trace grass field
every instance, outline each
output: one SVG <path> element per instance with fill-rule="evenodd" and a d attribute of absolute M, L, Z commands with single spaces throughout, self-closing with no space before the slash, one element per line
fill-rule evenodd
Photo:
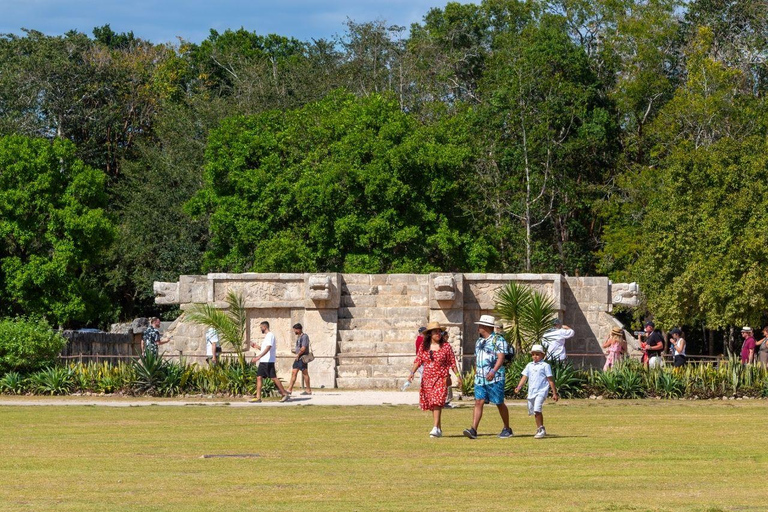
<path fill-rule="evenodd" d="M 0 407 L 3 447 L 0 462 L 0 510 L 113 511 L 191 511 L 288 510 L 321 511 L 352 510 L 484 510 L 689 511 L 768 510 L 768 457 L 763 426 L 768 418 L 768 401 L 564 401 L 544 406 L 549 439 L 533 440 L 534 426 L 522 407 L 510 407 L 515 438 L 504 440 L 495 438 L 501 426 L 495 408 L 487 407 L 477 441 L 460 436 L 471 419 L 468 406 L 444 412 L 444 439 L 429 439 L 430 417 L 414 407 L 293 407 L 289 408 L 167 407 Z M 200 458 L 205 454 L 259 454 L 258 459 Z"/>

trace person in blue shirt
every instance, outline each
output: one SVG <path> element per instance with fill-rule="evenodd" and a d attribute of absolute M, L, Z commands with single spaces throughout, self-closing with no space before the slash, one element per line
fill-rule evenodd
<path fill-rule="evenodd" d="M 462 434 L 471 439 L 477 439 L 477 429 L 481 420 L 484 406 L 487 401 L 496 405 L 503 422 L 503 428 L 498 437 L 503 438 L 512 437 L 513 433 L 509 425 L 509 414 L 508 409 L 504 402 L 504 394 L 505 374 L 504 359 L 507 352 L 507 342 L 502 336 L 494 332 L 495 320 L 492 315 L 482 315 L 477 323 L 480 336 L 476 342 L 475 352 L 476 364 L 474 387 L 475 402 L 474 406 L 472 426 L 464 430 Z"/>

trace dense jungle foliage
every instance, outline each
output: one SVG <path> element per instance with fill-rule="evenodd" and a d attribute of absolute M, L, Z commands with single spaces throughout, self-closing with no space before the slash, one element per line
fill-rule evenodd
<path fill-rule="evenodd" d="M 485 0 L 478 4 L 446 3 L 410 27 L 389 26 L 383 21 L 351 21 L 336 39 L 307 41 L 240 30 L 213 31 L 202 43 L 157 44 L 103 25 L 89 34 L 72 32 L 57 37 L 34 31 L 0 37 L 0 316 L 32 316 L 60 326 L 104 325 L 115 320 L 154 313 L 152 282 L 212 271 L 478 272 L 557 272 L 572 275 L 606 274 L 618 281 L 638 281 L 659 327 L 683 324 L 711 330 L 765 321 L 768 281 L 761 278 L 768 258 L 768 102 L 768 6 L 765 2 L 705 0 Z"/>

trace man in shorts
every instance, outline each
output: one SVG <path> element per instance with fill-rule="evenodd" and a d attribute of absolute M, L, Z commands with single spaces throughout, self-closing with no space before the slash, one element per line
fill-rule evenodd
<path fill-rule="evenodd" d="M 303 327 L 299 322 L 293 325 L 294 334 L 298 337 L 295 345 L 294 352 L 296 356 L 292 368 L 292 373 L 288 388 L 288 393 L 292 394 L 294 385 L 299 371 L 301 371 L 303 377 L 305 390 L 301 395 L 311 395 L 310 378 L 308 372 L 308 364 L 302 360 L 302 356 L 309 353 L 309 338 L 307 334 L 303 332 Z"/>
<path fill-rule="evenodd" d="M 503 438 L 512 437 L 513 433 L 509 425 L 509 414 L 508 409 L 504 402 L 504 395 L 505 375 L 504 358 L 507 351 L 506 340 L 494 332 L 495 320 L 492 315 L 482 315 L 477 324 L 480 337 L 476 342 L 475 352 L 476 366 L 474 388 L 475 400 L 472 427 L 464 430 L 462 434 L 471 439 L 476 439 L 478 426 L 482 417 L 484 405 L 487 401 L 496 405 L 503 422 L 503 428 L 498 437 Z"/>
<path fill-rule="evenodd" d="M 280 402 L 288 402 L 290 394 L 283 386 L 281 382 L 276 376 L 275 362 L 276 360 L 276 339 L 273 333 L 270 332 L 269 325 L 267 321 L 260 322 L 260 330 L 265 336 L 261 346 L 251 342 L 251 346 L 261 351 L 258 355 L 253 358 L 251 362 L 259 361 L 257 373 L 257 388 L 256 397 L 250 400 L 250 402 L 261 402 L 263 379 L 268 378 L 272 379 L 282 396 Z"/>

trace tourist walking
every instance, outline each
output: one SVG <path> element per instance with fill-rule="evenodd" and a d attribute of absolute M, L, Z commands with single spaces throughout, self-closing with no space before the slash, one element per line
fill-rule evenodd
<path fill-rule="evenodd" d="M 533 361 L 527 364 L 523 371 L 519 383 L 515 389 L 515 394 L 519 392 L 528 380 L 528 410 L 529 416 L 534 415 L 537 431 L 533 438 L 540 439 L 546 436 L 546 430 L 544 426 L 543 413 L 543 405 L 550 389 L 551 389 L 554 402 L 559 400 L 553 377 L 551 366 L 543 360 L 545 356 L 545 350 L 542 345 L 535 344 L 531 349 L 531 353 Z"/>
<path fill-rule="evenodd" d="M 568 326 L 563 324 L 561 320 L 555 319 L 553 322 L 553 326 L 544 336 L 542 340 L 542 345 L 547 351 L 547 359 L 565 361 L 567 357 L 565 346 L 566 340 L 572 338 L 575 334 L 573 329 Z"/>
<path fill-rule="evenodd" d="M 149 325 L 143 334 L 141 344 L 141 352 L 143 356 L 150 355 L 157 357 L 158 355 L 158 346 L 170 342 L 172 338 L 162 338 L 159 330 L 160 326 L 160 319 L 156 317 L 152 317 L 149 321 Z"/>
<path fill-rule="evenodd" d="M 294 385 L 297 378 L 298 372 L 302 373 L 304 388 L 302 395 L 311 395 L 310 377 L 308 371 L 308 364 L 307 357 L 310 353 L 310 341 L 308 335 L 304 333 L 302 324 L 298 323 L 293 325 L 293 330 L 297 338 L 293 351 L 296 355 L 292 368 L 292 373 L 288 388 L 288 395 L 292 394 Z"/>
<path fill-rule="evenodd" d="M 442 410 L 445 405 L 448 392 L 449 370 L 453 370 L 457 377 L 460 378 L 459 372 L 454 351 L 445 338 L 438 322 L 430 322 L 423 333 L 424 339 L 415 359 L 408 378 L 408 382 L 412 382 L 416 371 L 419 367 L 423 368 L 419 398 L 420 409 L 433 412 L 433 427 L 430 433 L 430 438 L 442 437 L 441 414 Z"/>
<path fill-rule="evenodd" d="M 748 326 L 742 327 L 741 333 L 744 340 L 741 351 L 741 364 L 750 364 L 754 362 L 756 343 L 753 334 L 752 328 Z"/>
<path fill-rule="evenodd" d="M 674 367 L 680 367 L 685 366 L 687 362 L 686 351 L 686 341 L 682 336 L 682 331 L 678 328 L 674 328 L 669 332 L 671 336 L 670 345 L 674 359 Z"/>
<path fill-rule="evenodd" d="M 654 322 L 648 321 L 645 325 L 645 332 L 640 335 L 640 345 L 643 352 L 642 362 L 645 367 L 656 368 L 654 367 L 663 366 L 663 360 L 661 356 L 664 345 L 664 340 L 660 332 L 656 331 Z"/>
<path fill-rule="evenodd" d="M 483 407 L 487 401 L 496 405 L 503 423 L 503 428 L 499 434 L 500 438 L 512 437 L 513 433 L 509 425 L 509 411 L 504 402 L 504 394 L 505 374 L 504 359 L 507 352 L 507 343 L 505 339 L 494 332 L 495 318 L 490 315 L 482 315 L 477 323 L 480 336 L 476 342 L 475 351 L 475 372 L 474 391 L 475 399 L 472 426 L 462 432 L 470 439 L 477 439 L 477 430 L 483 414 Z"/>
<path fill-rule="evenodd" d="M 285 402 L 289 400 L 289 394 L 276 375 L 275 360 L 276 362 L 276 339 L 273 333 L 270 332 L 269 324 L 266 320 L 260 323 L 260 331 L 265 335 L 262 344 L 251 343 L 251 346 L 262 352 L 252 358 L 252 363 L 258 360 L 257 379 L 257 389 L 256 396 L 249 401 L 257 403 L 262 401 L 262 395 L 263 379 L 268 378 L 272 380 L 275 384 L 282 396 L 280 402 Z"/>
<path fill-rule="evenodd" d="M 763 337 L 762 339 L 756 342 L 758 352 L 758 356 L 757 358 L 758 362 L 764 366 L 768 367 L 768 343 L 766 343 L 768 340 L 768 326 L 765 326 L 762 331 Z"/>
<path fill-rule="evenodd" d="M 206 332 L 205 336 L 206 342 L 206 360 L 209 365 L 218 363 L 218 355 L 222 350 L 220 344 L 218 331 L 212 327 L 209 327 Z"/>
<path fill-rule="evenodd" d="M 613 327 L 607 340 L 603 343 L 602 347 L 608 349 L 604 366 L 602 371 L 607 371 L 612 368 L 620 361 L 623 354 L 626 350 L 626 346 L 624 338 L 623 329 L 619 327 Z"/>

